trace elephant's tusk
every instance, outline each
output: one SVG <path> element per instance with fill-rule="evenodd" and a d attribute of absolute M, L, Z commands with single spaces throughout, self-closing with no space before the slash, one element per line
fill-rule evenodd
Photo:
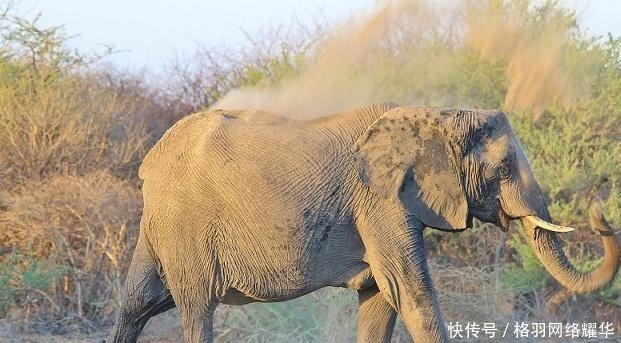
<path fill-rule="evenodd" d="M 569 232 L 574 230 L 574 228 L 562 226 L 550 223 L 536 216 L 527 216 L 523 218 L 529 221 L 533 224 L 543 229 L 544 229 L 556 232 Z"/>

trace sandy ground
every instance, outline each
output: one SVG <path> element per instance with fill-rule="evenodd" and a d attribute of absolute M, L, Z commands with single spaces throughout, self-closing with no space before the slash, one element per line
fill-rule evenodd
<path fill-rule="evenodd" d="M 182 341 L 182 334 L 179 319 L 176 311 L 169 311 L 150 319 L 138 341 L 142 343 L 176 343 Z M 56 343 L 98 343 L 105 339 L 109 332 L 98 332 L 90 335 L 80 334 L 58 335 L 60 336 L 39 334 L 21 335 L 14 335 L 8 327 L 0 325 L 0 343 L 41 343 L 45 342 Z"/>

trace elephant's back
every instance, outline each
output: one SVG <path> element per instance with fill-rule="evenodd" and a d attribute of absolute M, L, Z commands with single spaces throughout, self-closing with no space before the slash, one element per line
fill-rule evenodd
<path fill-rule="evenodd" d="M 218 109 L 210 111 L 197 113 L 186 116 L 169 128 L 156 144 L 145 156 L 139 169 L 139 177 L 143 180 L 164 178 L 171 173 L 174 166 L 178 166 L 180 161 L 190 162 L 196 158 L 196 150 L 198 146 L 217 145 L 211 138 L 235 126 L 245 126 L 252 131 L 254 126 L 269 126 L 286 125 L 287 120 L 266 112 L 256 111 L 226 111 Z"/>
<path fill-rule="evenodd" d="M 348 147 L 311 128 L 309 124 L 289 120 L 258 112 L 243 112 L 214 111 L 188 116 L 173 126 L 150 151 L 144 159 L 139 171 L 140 178 L 144 180 L 143 195 L 145 210 L 163 213 L 178 211 L 167 215 L 181 218 L 190 216 L 197 207 L 201 208 L 200 214 L 214 217 L 219 211 L 242 212 L 249 218 L 258 218 L 264 211 L 291 215 L 301 211 L 297 203 L 319 201 L 326 194 L 331 194 L 335 188 L 334 181 L 344 178 L 347 173 L 345 161 Z"/>
<path fill-rule="evenodd" d="M 322 197 L 333 193 L 337 187 L 335 183 L 349 175 L 348 166 L 349 144 L 308 123 L 281 118 L 269 113 L 250 111 L 212 111 L 188 116 L 170 128 L 144 159 L 139 171 L 140 177 L 144 180 L 143 193 L 146 208 L 178 208 L 191 207 L 200 204 L 205 207 L 204 213 L 210 213 L 218 209 L 238 208 L 249 217 L 269 209 L 273 213 L 284 213 L 304 211 L 296 205 L 299 201 L 322 202 Z"/>

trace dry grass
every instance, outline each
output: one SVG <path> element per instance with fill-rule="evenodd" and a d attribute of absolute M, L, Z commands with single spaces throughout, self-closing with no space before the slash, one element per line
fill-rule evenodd
<path fill-rule="evenodd" d="M 0 176 L 0 189 L 10 189 L 29 180 L 40 180 L 54 174 L 63 173 L 75 174 L 98 170 L 109 170 L 122 175 L 126 175 L 135 169 L 146 149 L 148 138 L 144 125 L 136 119 L 133 99 L 125 99 L 116 94 L 115 90 L 100 83 L 96 77 L 72 77 L 60 80 L 50 85 L 45 84 L 46 75 L 25 75 L 26 80 L 18 83 L 0 82 L 0 144 L 3 148 L 0 152 L 0 163 L 3 167 Z"/>
<path fill-rule="evenodd" d="M 139 190 L 126 181 L 120 181 L 106 172 L 95 172 L 80 177 L 56 176 L 42 182 L 29 183 L 6 199 L 8 207 L 2 215 L 0 243 L 7 259 L 16 261 L 6 286 L 11 290 L 9 315 L 16 323 L 30 326 L 38 322 L 53 331 L 66 331 L 68 324 L 82 324 L 86 328 L 108 323 L 118 303 L 121 290 L 121 275 L 124 275 L 136 240 L 138 223 L 142 207 Z M 32 273 L 33 268 L 41 269 L 41 273 Z"/>
<path fill-rule="evenodd" d="M 160 92 L 148 86 L 142 75 L 129 75 L 101 69 L 92 63 L 102 56 L 85 56 L 67 47 L 67 37 L 59 27 L 47 28 L 11 15 L 10 3 L 0 5 L 0 280 L 0 318 L 19 329 L 61 333 L 73 330 L 91 331 L 110 323 L 120 297 L 122 280 L 130 260 L 135 241 L 142 205 L 137 175 L 137 168 L 145 152 L 177 113 L 168 111 L 168 102 L 158 96 Z"/>

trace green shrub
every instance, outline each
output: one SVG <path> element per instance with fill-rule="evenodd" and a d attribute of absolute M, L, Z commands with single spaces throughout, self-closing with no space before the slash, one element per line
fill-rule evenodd
<path fill-rule="evenodd" d="M 0 314 L 6 315 L 17 302 L 22 307 L 42 306 L 37 302 L 44 303 L 46 307 L 51 308 L 55 306 L 54 300 L 45 293 L 61 274 L 66 271 L 66 268 L 55 264 L 53 260 L 49 258 L 42 260 L 26 255 L 20 255 L 13 250 L 3 261 L 0 261 L 0 283 L 4 286 L 0 288 Z"/>
<path fill-rule="evenodd" d="M 503 283 L 518 293 L 530 293 L 536 290 L 542 289 L 551 282 L 551 278 L 520 233 L 516 233 L 511 236 L 507 243 L 516 253 L 515 259 L 517 262 L 511 263 L 502 268 L 502 279 Z"/>

